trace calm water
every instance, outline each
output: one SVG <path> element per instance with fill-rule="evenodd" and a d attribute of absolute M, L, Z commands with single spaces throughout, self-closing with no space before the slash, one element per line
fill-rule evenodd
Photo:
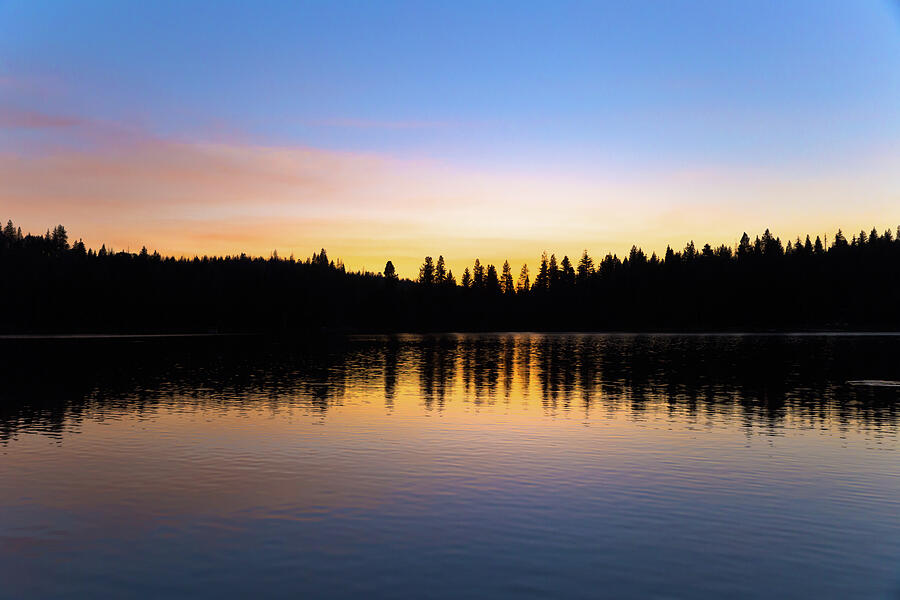
<path fill-rule="evenodd" d="M 891 386 L 847 385 L 848 380 L 900 380 L 900 336 L 615 336 L 522 334 L 349 339 L 306 348 L 251 339 L 0 340 L 0 596 L 11 598 L 82 597 L 489 598 L 900 598 L 900 389 Z"/>

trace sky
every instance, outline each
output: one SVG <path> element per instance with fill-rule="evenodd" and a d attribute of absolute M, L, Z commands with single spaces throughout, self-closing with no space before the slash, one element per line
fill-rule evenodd
<path fill-rule="evenodd" d="M 424 256 L 443 256 L 457 275 L 477 257 L 484 263 L 536 264 L 543 250 L 559 255 L 626 253 L 633 243 L 658 253 L 691 241 L 734 244 L 745 230 L 753 236 L 768 227 L 784 238 L 900 225 L 900 3 L 885 0 L 584 2 L 63 2 L 0 0 L 0 216 L 38 233 L 60 222 L 85 243 L 135 251 L 144 245 L 165 254 L 310 254 L 323 246 L 353 269 L 381 270 L 389 258 L 404 276 L 414 276 Z"/>

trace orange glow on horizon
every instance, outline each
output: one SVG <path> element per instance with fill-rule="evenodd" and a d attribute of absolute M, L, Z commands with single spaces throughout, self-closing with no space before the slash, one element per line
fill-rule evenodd
<path fill-rule="evenodd" d="M 626 256 L 632 244 L 662 255 L 667 245 L 680 250 L 687 242 L 734 245 L 744 230 L 753 236 L 768 228 L 785 240 L 801 235 L 832 235 L 839 226 L 847 233 L 894 227 L 900 222 L 899 175 L 892 154 L 861 158 L 859 165 L 794 173 L 702 167 L 644 173 L 540 174 L 516 172 L 491 172 L 371 154 L 328 151 L 306 147 L 277 148 L 245 144 L 197 143 L 162 139 L 109 126 L 28 113 L 17 120 L 35 127 L 65 127 L 76 142 L 71 145 L 34 146 L 0 153 L 0 218 L 11 218 L 26 231 L 38 233 L 58 223 L 66 224 L 71 236 L 97 249 L 101 244 L 137 252 L 142 245 L 166 255 L 182 256 L 240 254 L 306 257 L 324 246 L 332 258 L 342 258 L 349 269 L 381 272 L 390 259 L 401 276 L 415 277 L 424 256 L 442 255 L 458 279 L 475 258 L 499 268 L 508 259 L 516 275 L 524 262 L 534 270 L 543 251 L 576 260 L 586 248 L 597 260 L 608 252 Z"/>

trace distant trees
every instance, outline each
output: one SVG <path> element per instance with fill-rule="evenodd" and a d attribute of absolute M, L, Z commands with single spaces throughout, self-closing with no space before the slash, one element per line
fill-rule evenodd
<path fill-rule="evenodd" d="M 321 267 L 326 267 L 331 266 L 328 259 L 326 250 L 322 248 L 319 253 L 313 253 L 309 263 Z M 277 251 L 273 255 L 277 258 Z"/>
<path fill-rule="evenodd" d="M 61 225 L 57 225 L 50 235 L 50 241 L 54 250 L 58 252 L 61 252 L 68 249 L 68 236 L 65 228 Z"/>
<path fill-rule="evenodd" d="M 548 290 L 550 286 L 550 273 L 549 262 L 546 251 L 542 255 L 538 273 L 535 278 L 534 284 L 531 289 L 539 292 Z"/>
<path fill-rule="evenodd" d="M 400 278 L 390 259 L 381 274 L 347 272 L 341 260 L 330 260 L 324 247 L 305 260 L 238 256 L 181 258 L 165 257 L 144 247 L 136 254 L 113 250 L 104 244 L 96 252 L 79 239 L 74 242 L 61 224 L 40 235 L 24 234 L 10 219 L 0 230 L 0 332 L 69 331 L 170 331 L 174 330 L 291 331 L 325 328 L 389 331 L 435 329 L 460 330 L 502 329 L 639 330 L 900 329 L 900 237 L 892 230 L 863 230 L 847 238 L 840 229 L 827 247 L 821 236 L 799 236 L 785 243 L 768 229 L 753 239 L 746 233 L 732 246 L 688 243 L 679 251 L 667 246 L 664 255 L 648 254 L 635 244 L 623 259 L 610 252 L 597 262 L 585 249 L 575 265 L 568 257 L 543 252 L 534 280 L 524 263 L 515 278 L 508 260 L 499 268 L 476 259 L 457 282 L 442 256 L 425 258 L 414 281 Z"/>
<path fill-rule="evenodd" d="M 461 284 L 463 288 L 470 288 L 472 285 L 472 278 L 469 270 L 466 266 L 461 280 Z"/>
<path fill-rule="evenodd" d="M 485 290 L 490 293 L 495 294 L 500 292 L 501 288 L 497 271 L 493 264 L 489 264 L 487 269 L 484 286 Z"/>
<path fill-rule="evenodd" d="M 478 258 L 476 257 L 472 272 L 472 287 L 476 289 L 483 289 L 485 282 L 485 271 Z"/>
<path fill-rule="evenodd" d="M 439 284 L 445 283 L 447 276 L 444 259 L 441 254 L 438 259 L 437 263 L 435 267 L 434 279 L 434 283 Z"/>
<path fill-rule="evenodd" d="M 516 288 L 516 293 L 523 294 L 528 292 L 530 288 L 529 272 L 528 269 L 527 264 L 523 264 L 518 277 Z"/>
<path fill-rule="evenodd" d="M 515 291 L 515 287 L 510 266 L 508 260 L 503 263 L 501 279 L 500 283 L 502 292 L 507 295 L 513 294 Z"/>
<path fill-rule="evenodd" d="M 559 282 L 565 287 L 570 287 L 574 286 L 576 276 L 574 268 L 572 266 L 568 256 L 565 255 L 560 265 L 560 275 Z"/>
<path fill-rule="evenodd" d="M 427 256 L 419 271 L 418 283 L 429 286 L 435 283 L 435 269 L 432 257 Z"/>

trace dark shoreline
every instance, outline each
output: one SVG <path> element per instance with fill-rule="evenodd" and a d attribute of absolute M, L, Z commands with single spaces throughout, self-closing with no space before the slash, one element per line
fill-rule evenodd
<path fill-rule="evenodd" d="M 595 335 L 618 336 L 900 336 L 900 331 L 854 330 L 772 330 L 763 331 L 741 330 L 726 331 L 720 330 L 697 331 L 621 330 L 536 330 L 463 330 L 421 331 L 369 331 L 361 330 L 339 331 L 301 332 L 286 334 L 268 332 L 166 333 L 106 333 L 0 334 L 0 341 L 35 340 L 132 340 L 226 338 L 304 339 L 334 337 L 363 337 L 469 335 Z"/>

